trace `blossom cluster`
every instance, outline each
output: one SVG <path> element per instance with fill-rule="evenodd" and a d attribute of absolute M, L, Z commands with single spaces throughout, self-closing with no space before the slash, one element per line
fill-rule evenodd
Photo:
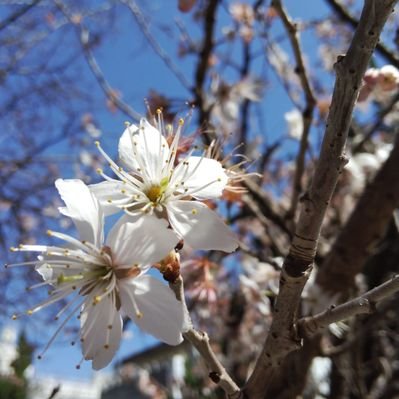
<path fill-rule="evenodd" d="M 366 72 L 363 78 L 363 85 L 359 93 L 358 102 L 363 102 L 368 99 L 373 98 L 381 103 L 397 92 L 399 87 L 399 72 L 397 68 L 392 65 L 386 65 L 381 68 L 369 68 Z"/>
<path fill-rule="evenodd" d="M 78 313 L 80 324 L 79 340 L 82 346 L 83 360 L 91 360 L 94 369 L 104 368 L 111 361 L 120 344 L 123 326 L 123 317 L 127 316 L 143 330 L 169 345 L 177 345 L 183 340 L 182 334 L 191 326 L 186 310 L 168 286 L 147 273 L 153 265 L 163 265 L 183 243 L 193 249 L 234 251 L 238 244 L 234 235 L 219 216 L 204 201 L 219 198 L 233 176 L 220 162 L 209 157 L 210 151 L 194 156 L 195 148 L 183 154 L 178 149 L 184 121 L 179 119 L 176 129 L 163 123 L 162 113 L 158 112 L 152 123 L 143 118 L 138 126 L 128 124 L 119 141 L 119 154 L 120 164 L 113 161 L 96 141 L 97 147 L 108 162 L 113 175 L 108 175 L 101 169 L 96 170 L 104 180 L 99 183 L 88 186 L 82 181 L 77 179 L 65 180 L 59 179 L 54 183 L 66 206 L 59 208 L 60 213 L 72 220 L 79 234 L 78 239 L 60 232 L 48 231 L 49 236 L 64 241 L 64 245 L 20 245 L 11 251 L 38 252 L 37 260 L 7 266 L 32 265 L 45 281 L 31 287 L 51 286 L 49 298 L 25 312 L 30 315 L 56 302 L 62 301 L 66 303 L 56 315 L 56 319 L 64 318 L 40 356 L 41 357 L 72 317 Z M 104 238 L 104 225 L 106 216 L 123 211 L 122 215 Z M 14 320 L 22 315 L 13 315 Z"/>

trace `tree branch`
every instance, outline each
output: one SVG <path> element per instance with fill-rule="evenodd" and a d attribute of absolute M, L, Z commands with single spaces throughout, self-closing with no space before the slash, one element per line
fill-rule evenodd
<path fill-rule="evenodd" d="M 199 110 L 199 124 L 202 125 L 206 124 L 209 116 L 209 110 L 205 109 L 203 86 L 205 82 L 207 72 L 209 65 L 209 59 L 212 53 L 214 46 L 214 31 L 216 19 L 216 14 L 219 0 L 209 0 L 204 15 L 204 25 L 203 27 L 205 34 L 202 44 L 200 52 L 199 50 L 197 67 L 195 73 L 195 86 L 194 88 L 195 102 Z M 203 134 L 202 136 L 208 145 L 211 143 L 212 139 L 209 134 Z"/>
<path fill-rule="evenodd" d="M 324 289 L 333 292 L 343 292 L 353 284 L 355 275 L 360 272 L 366 260 L 372 252 L 375 246 L 383 236 L 395 210 L 399 205 L 399 138 L 397 137 L 395 145 L 388 159 L 363 193 L 345 226 L 336 240 L 330 252 L 323 263 L 323 267 L 319 271 L 316 282 Z"/>
<path fill-rule="evenodd" d="M 293 190 L 290 208 L 287 213 L 286 217 L 290 220 L 295 217 L 300 195 L 302 191 L 302 179 L 305 168 L 305 157 L 308 146 L 308 138 L 313 118 L 314 109 L 316 102 L 306 70 L 299 41 L 299 37 L 296 25 L 287 14 L 280 0 L 273 0 L 272 5 L 280 16 L 285 28 L 292 47 L 296 63 L 295 72 L 298 74 L 301 85 L 304 92 L 306 104 L 305 109 L 302 114 L 303 116 L 303 129 L 298 154 L 296 158 L 296 165 L 293 183 Z"/>
<path fill-rule="evenodd" d="M 327 0 L 327 2 L 331 7 L 343 21 L 347 22 L 354 28 L 356 28 L 359 22 L 355 17 L 351 15 L 349 11 L 341 4 L 336 0 Z M 396 57 L 394 52 L 390 51 L 383 43 L 377 43 L 376 50 L 388 61 L 393 65 L 399 68 L 399 58 Z"/>
<path fill-rule="evenodd" d="M 4 29 L 9 25 L 13 23 L 18 19 L 28 12 L 31 8 L 35 7 L 41 0 L 34 0 L 30 3 L 20 7 L 17 11 L 10 15 L 2 21 L 0 21 L 0 31 Z"/>
<path fill-rule="evenodd" d="M 209 370 L 209 377 L 224 390 L 229 399 L 237 399 L 241 398 L 241 393 L 240 389 L 232 379 L 218 359 L 215 353 L 214 353 L 210 344 L 209 337 L 206 333 L 195 330 L 192 325 L 191 321 L 185 300 L 184 293 L 183 279 L 180 275 L 175 282 L 170 284 L 171 289 L 173 290 L 178 300 L 182 302 L 190 325 L 190 327 L 187 331 L 183 333 L 183 337 L 189 341 L 197 350 L 206 363 Z"/>
<path fill-rule="evenodd" d="M 136 2 L 132 0 L 120 0 L 128 7 L 142 31 L 145 37 L 155 52 L 161 58 L 165 64 L 171 71 L 185 88 L 190 91 L 192 90 L 192 87 L 183 74 L 178 68 L 176 64 L 172 60 L 167 53 L 156 40 L 151 33 L 146 20 Z"/>
<path fill-rule="evenodd" d="M 111 86 L 106 79 L 99 66 L 91 50 L 89 39 L 89 32 L 83 25 L 72 22 L 72 16 L 65 3 L 59 0 L 54 0 L 54 2 L 60 10 L 71 23 L 77 27 L 80 44 L 81 44 L 85 58 L 95 78 L 108 99 L 122 112 L 128 117 L 138 122 L 142 116 L 117 96 L 114 89 Z"/>
<path fill-rule="evenodd" d="M 335 307 L 332 307 L 316 315 L 303 318 L 298 321 L 298 330 L 299 336 L 303 338 L 307 337 L 311 337 L 322 331 L 331 324 L 340 321 L 345 320 L 351 317 L 361 314 L 374 312 L 376 303 L 381 301 L 399 291 L 399 275 L 396 275 L 390 280 L 384 283 L 360 296 L 347 302 Z"/>
<path fill-rule="evenodd" d="M 316 251 L 322 222 L 337 181 L 345 163 L 344 149 L 349 129 L 353 108 L 358 95 L 362 79 L 382 29 L 396 0 L 366 0 L 358 26 L 346 56 L 339 57 L 335 66 L 337 76 L 319 160 L 308 192 L 302 203 L 299 219 L 289 255 L 284 262 L 280 283 L 280 288 L 273 314 L 273 321 L 259 358 L 244 390 L 244 394 L 249 398 L 264 398 L 273 375 L 286 355 L 301 347 L 295 327 L 296 315 L 303 288 L 310 274 Z"/>

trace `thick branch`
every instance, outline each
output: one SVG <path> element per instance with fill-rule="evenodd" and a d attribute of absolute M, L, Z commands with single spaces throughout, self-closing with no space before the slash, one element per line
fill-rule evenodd
<path fill-rule="evenodd" d="M 331 7 L 343 21 L 348 22 L 353 28 L 357 27 L 359 21 L 353 16 L 350 13 L 345 7 L 336 0 L 327 0 L 327 2 Z M 377 43 L 376 50 L 389 62 L 399 68 L 399 58 L 396 57 L 394 52 L 390 51 L 383 43 Z"/>
<path fill-rule="evenodd" d="M 396 1 L 392 0 L 379 1 L 373 0 L 366 0 L 358 26 L 346 56 L 340 56 L 335 64 L 336 80 L 320 156 L 308 193 L 304 199 L 298 224 L 291 250 L 292 255 L 311 262 L 314 257 L 322 222 L 338 178 L 347 161 L 344 153 L 344 149 L 350 125 L 353 108 L 358 95 L 363 77 L 383 26 Z"/>
<path fill-rule="evenodd" d="M 314 335 L 323 331 L 329 325 L 349 318 L 359 314 L 372 313 L 375 309 L 376 303 L 390 296 L 399 291 L 399 276 L 397 275 L 390 280 L 354 299 L 335 307 L 332 307 L 316 315 L 303 318 L 298 321 L 298 330 L 299 334 L 302 338 L 314 336 Z"/>
<path fill-rule="evenodd" d="M 299 348 L 299 341 L 295 330 L 296 314 L 303 288 L 306 283 L 310 273 L 315 255 L 322 222 L 331 197 L 342 169 L 346 162 L 344 154 L 344 149 L 350 125 L 353 108 L 358 94 L 362 79 L 385 22 L 396 1 L 392 0 L 377 1 L 373 0 L 366 0 L 364 8 L 350 47 L 346 56 L 339 57 L 336 64 L 336 79 L 331 106 L 319 159 L 310 188 L 302 204 L 300 216 L 293 241 L 290 250 L 290 254 L 283 265 L 282 276 L 271 328 L 259 358 L 244 390 L 245 395 L 249 398 L 260 398 L 264 397 L 273 375 L 280 362 L 286 355 Z"/>
<path fill-rule="evenodd" d="M 399 205 L 399 139 L 397 138 L 395 145 L 388 159 L 377 174 L 372 182 L 366 189 L 359 200 L 353 212 L 341 233 L 338 237 L 318 274 L 317 281 L 325 290 L 336 292 L 342 292 L 352 285 L 356 274 L 360 272 L 366 260 L 370 255 L 378 242 L 383 236 L 395 210 Z"/>

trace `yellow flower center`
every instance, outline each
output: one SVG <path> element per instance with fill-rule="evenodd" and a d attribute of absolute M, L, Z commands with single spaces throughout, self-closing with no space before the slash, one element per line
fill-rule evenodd
<path fill-rule="evenodd" d="M 162 194 L 162 189 L 160 185 L 154 185 L 150 187 L 146 193 L 147 196 L 151 202 L 157 202 L 158 200 Z"/>
<path fill-rule="evenodd" d="M 148 198 L 151 202 L 156 203 L 160 200 L 162 196 L 165 192 L 168 186 L 169 180 L 166 176 L 161 180 L 160 184 L 154 185 L 151 186 L 145 193 Z"/>

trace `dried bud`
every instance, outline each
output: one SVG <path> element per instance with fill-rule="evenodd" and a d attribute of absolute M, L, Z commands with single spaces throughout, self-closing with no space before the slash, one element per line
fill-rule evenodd
<path fill-rule="evenodd" d="M 180 275 L 180 256 L 174 249 L 159 263 L 158 267 L 164 278 L 167 282 L 173 283 L 177 280 Z"/>

